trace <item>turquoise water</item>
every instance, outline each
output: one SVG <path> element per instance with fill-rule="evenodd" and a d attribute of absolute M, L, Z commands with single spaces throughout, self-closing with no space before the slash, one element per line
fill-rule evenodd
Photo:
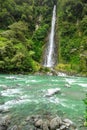
<path fill-rule="evenodd" d="M 18 124 L 22 122 L 28 115 L 40 114 L 44 114 L 48 113 L 56 115 L 57 114 L 63 117 L 68 118 L 72 120 L 78 124 L 78 126 L 81 125 L 79 120 L 84 118 L 85 106 L 83 100 L 85 97 L 86 92 L 87 94 L 87 78 L 77 77 L 67 77 L 69 76 L 64 77 L 54 76 L 48 76 L 28 75 L 0 75 L 0 110 L 6 111 L 9 110 L 8 112 L 2 112 L 3 115 L 8 114 L 10 114 L 12 117 L 13 122 Z M 52 97 L 47 97 L 46 95 L 48 91 L 48 89 L 56 89 L 54 88 L 59 88 L 61 89 L 61 93 L 50 96 Z M 82 130 L 85 130 L 85 128 L 83 129 L 82 127 Z M 80 127 L 79 130 L 81 129 Z"/>

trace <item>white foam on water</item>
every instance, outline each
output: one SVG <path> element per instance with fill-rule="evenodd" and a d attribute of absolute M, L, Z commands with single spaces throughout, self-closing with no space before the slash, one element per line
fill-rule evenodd
<path fill-rule="evenodd" d="M 28 80 L 24 82 L 26 83 L 30 83 L 30 82 L 34 83 L 41 82 L 41 80 Z"/>
<path fill-rule="evenodd" d="M 8 87 L 6 85 L 2 84 L 0 84 L 0 87 Z"/>
<path fill-rule="evenodd" d="M 31 104 L 31 102 L 35 103 L 39 103 L 39 100 L 35 99 L 29 99 L 29 96 L 27 95 L 22 95 L 24 96 L 20 96 L 19 98 L 5 102 L 3 105 L 0 105 L 0 110 L 8 110 L 8 109 L 13 107 L 17 105 L 19 105 L 30 102 Z"/>
<path fill-rule="evenodd" d="M 75 107 L 77 106 L 73 104 L 69 105 L 67 103 L 61 102 L 60 104 L 64 107 L 71 109 L 74 109 L 76 111 Z"/>
<path fill-rule="evenodd" d="M 68 105 L 62 102 L 60 103 L 63 107 L 70 108 Z"/>
<path fill-rule="evenodd" d="M 77 85 L 80 85 L 82 87 L 87 88 L 87 84 L 83 83 Z"/>
<path fill-rule="evenodd" d="M 54 98 L 52 97 L 48 100 L 52 103 L 59 104 L 60 102 L 61 101 L 57 98 Z"/>
<path fill-rule="evenodd" d="M 69 106 L 67 101 L 69 101 L 67 99 L 63 99 L 52 97 L 50 97 L 49 100 L 51 103 L 63 105 L 61 106 L 72 109 L 75 109 L 76 105 L 75 104 L 71 104 L 71 106 L 69 103 Z"/>
<path fill-rule="evenodd" d="M 58 76 L 62 76 L 65 77 L 68 76 L 64 73 L 58 72 Z"/>
<path fill-rule="evenodd" d="M 0 105 L 0 112 L 1 110 L 4 111 L 8 111 L 10 109 L 8 108 L 12 108 L 11 107 L 4 104 L 5 105 Z"/>
<path fill-rule="evenodd" d="M 76 82 L 75 79 L 65 79 L 67 83 L 68 81 L 68 85 L 69 83 L 70 85 Z"/>
<path fill-rule="evenodd" d="M 53 81 L 57 82 L 60 80 L 54 79 L 50 80 L 52 81 L 55 82 Z"/>
<path fill-rule="evenodd" d="M 50 102 L 55 103 L 61 104 L 62 102 L 66 102 L 68 100 L 66 99 L 62 99 L 54 97 L 50 97 L 49 100 Z"/>
<path fill-rule="evenodd" d="M 22 94 L 21 90 L 19 89 L 9 89 L 1 91 L 1 96 L 5 96 L 12 97 L 17 94 Z"/>
<path fill-rule="evenodd" d="M 8 76 L 4 78 L 7 79 L 13 80 L 11 79 L 16 80 L 24 80 L 24 78 L 13 76 Z"/>
<path fill-rule="evenodd" d="M 28 102 L 30 102 L 30 99 L 18 99 L 16 100 L 11 100 L 6 102 L 5 104 L 1 105 L 0 104 L 0 109 L 1 109 L 4 110 L 2 109 L 6 110 L 13 107 L 13 106 L 22 104 Z"/>
<path fill-rule="evenodd" d="M 5 103 L 6 106 L 11 106 L 24 103 L 27 102 L 31 101 L 29 100 L 31 99 L 20 99 L 22 100 L 19 99 L 17 100 L 12 100 Z"/>
<path fill-rule="evenodd" d="M 4 77 L 7 79 L 18 79 L 14 76 L 6 76 L 8 77 Z"/>
<path fill-rule="evenodd" d="M 61 79 L 53 79 L 50 81 L 55 82 L 61 82 L 65 80 Z"/>
<path fill-rule="evenodd" d="M 30 97 L 28 95 L 24 95 L 19 98 L 21 99 L 26 99 Z"/>

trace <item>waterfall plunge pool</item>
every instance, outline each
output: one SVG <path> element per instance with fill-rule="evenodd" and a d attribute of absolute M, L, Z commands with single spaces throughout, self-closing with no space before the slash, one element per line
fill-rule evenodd
<path fill-rule="evenodd" d="M 68 118 L 75 122 L 79 127 L 80 123 L 79 120 L 84 118 L 85 106 L 83 100 L 85 97 L 86 92 L 87 94 L 87 78 L 79 77 L 71 77 L 65 76 L 67 77 L 53 76 L 48 76 L 28 75 L 0 75 L 0 111 L 2 115 L 5 115 L 10 114 L 12 118 L 13 124 L 19 124 L 25 120 L 28 115 L 41 114 L 50 113 L 55 115 L 57 114 L 62 117 Z M 45 96 L 48 90 L 51 89 L 55 89 L 58 88 L 61 90 L 61 93 L 53 95 L 49 97 Z M 79 130 L 83 130 L 83 128 L 79 128 Z"/>

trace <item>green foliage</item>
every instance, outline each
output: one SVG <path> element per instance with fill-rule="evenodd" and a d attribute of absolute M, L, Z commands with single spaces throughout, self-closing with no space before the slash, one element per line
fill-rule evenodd
<path fill-rule="evenodd" d="M 46 23 L 45 25 L 40 27 L 39 29 L 34 32 L 32 39 L 35 41 L 41 41 L 46 37 L 48 30 L 49 27 Z"/>
<path fill-rule="evenodd" d="M 64 10 L 63 15 L 63 20 L 65 20 L 71 22 L 73 21 L 74 23 L 77 19 L 81 19 L 83 14 L 83 6 L 82 2 L 78 2 L 80 1 L 76 2 L 72 0 L 68 0 L 67 3 L 66 1 L 63 7 Z"/>
<path fill-rule="evenodd" d="M 0 68 L 1 72 L 16 72 L 14 71 L 21 72 L 34 72 L 40 69 L 41 56 L 43 51 L 43 48 L 48 31 L 50 26 L 49 26 L 51 22 L 52 13 L 53 6 L 56 1 L 51 0 L 49 3 L 49 0 L 25 0 L 0 0 L 0 43 Z"/>
<path fill-rule="evenodd" d="M 37 30 L 35 31 L 32 37 L 32 39 L 34 42 L 33 48 L 35 52 L 35 55 L 32 57 L 37 60 L 36 61 L 40 62 L 40 60 L 42 56 L 42 51 L 44 43 L 44 41 L 42 40 L 44 40 L 46 36 L 48 31 L 48 27 L 49 27 L 46 23 L 45 25 L 41 27 Z"/>
<path fill-rule="evenodd" d="M 85 16 L 82 20 L 80 26 L 81 26 L 81 30 L 84 35 L 87 35 L 87 16 Z"/>
<path fill-rule="evenodd" d="M 85 114 L 85 120 L 84 125 L 87 126 L 87 93 L 86 96 L 84 100 L 83 100 L 86 107 Z"/>
<path fill-rule="evenodd" d="M 67 37 L 73 37 L 74 33 L 75 35 L 76 29 L 76 28 L 74 24 L 70 23 L 65 21 L 66 22 L 62 22 L 62 27 L 60 24 L 61 28 L 61 32 L 62 30 L 61 36 L 65 37 L 69 36 Z"/>
<path fill-rule="evenodd" d="M 86 1 L 82 0 L 77 1 L 73 0 L 63 0 L 61 1 L 59 0 L 60 5 L 58 11 L 59 30 L 59 38 L 60 45 L 59 43 L 60 49 L 60 60 L 63 64 L 67 64 L 66 63 L 71 65 L 71 69 L 82 74 L 85 73 L 86 76 L 87 72 L 87 37 L 86 39 L 87 33 L 87 6 Z"/>

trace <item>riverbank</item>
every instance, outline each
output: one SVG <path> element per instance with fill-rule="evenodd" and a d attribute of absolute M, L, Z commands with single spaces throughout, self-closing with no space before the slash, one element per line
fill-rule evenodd
<path fill-rule="evenodd" d="M 63 70 L 59 69 L 61 70 L 58 69 L 57 71 L 55 68 L 49 69 L 51 68 L 41 68 L 41 69 L 35 72 L 25 72 L 21 71 L 23 72 L 19 71 L 13 71 L 7 72 L 9 71 L 2 72 L 1 70 L 1 74 L 6 74 L 17 75 L 15 74 L 22 75 L 43 75 L 56 76 L 70 76 L 83 77 L 87 77 L 87 74 L 82 72 L 79 73 L 75 71 L 71 71 Z"/>
<path fill-rule="evenodd" d="M 27 75 L 31 74 L 36 75 L 48 75 L 53 76 L 51 75 L 56 76 L 67 76 L 65 75 L 70 76 L 85 77 L 87 77 L 87 72 L 79 72 L 75 69 L 73 69 L 72 70 L 71 65 L 65 64 L 59 64 L 54 67 L 53 68 L 45 67 L 41 65 L 40 64 L 37 70 L 38 71 L 35 71 L 31 70 L 30 72 L 26 71 L 17 71 L 19 70 L 10 71 L 6 70 L 2 71 L 3 70 L 0 71 L 2 75 L 3 74 L 20 74 Z"/>

